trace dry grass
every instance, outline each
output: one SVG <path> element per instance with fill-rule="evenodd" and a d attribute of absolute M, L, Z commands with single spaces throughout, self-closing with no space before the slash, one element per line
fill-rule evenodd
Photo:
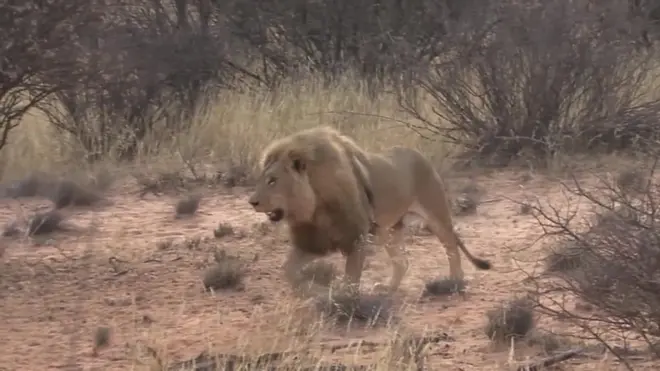
<path fill-rule="evenodd" d="M 123 338 L 123 344 L 131 348 L 132 366 L 139 370 L 170 370 L 176 364 L 167 346 L 169 337 L 178 335 L 157 324 L 165 322 L 178 331 L 189 329 L 197 340 L 185 345 L 191 349 L 207 349 L 195 366 L 186 363 L 184 370 L 203 370 L 202 366 L 222 362 L 211 356 L 218 348 L 231 349 L 233 353 L 222 358 L 225 364 L 250 363 L 259 370 L 266 369 L 262 359 L 282 370 L 331 369 L 410 370 L 418 368 L 432 347 L 441 354 L 451 348 L 452 354 L 472 358 L 459 344 L 464 338 L 454 340 L 445 333 L 412 331 L 389 319 L 408 315 L 407 303 L 387 304 L 368 296 L 357 308 L 335 302 L 300 302 L 281 292 L 267 291 L 285 285 L 272 275 L 247 274 L 250 264 L 267 264 L 258 260 L 233 259 L 218 252 L 210 269 L 204 273 L 209 261 L 194 260 L 195 254 L 210 255 L 198 239 L 190 238 L 180 245 L 169 239 L 178 237 L 171 225 L 163 226 L 164 232 L 144 231 L 162 215 L 152 210 L 148 220 L 141 208 L 161 201 L 156 197 L 147 201 L 135 198 L 116 207 L 117 213 L 125 212 L 133 202 L 141 217 L 133 219 L 131 235 L 120 229 L 106 233 L 100 243 L 103 251 L 66 263 L 58 268 L 42 268 L 49 272 L 70 272 L 75 264 L 92 271 L 87 278 L 68 282 L 79 296 L 107 295 L 86 288 L 87 282 L 95 280 L 110 292 L 131 286 L 121 281 L 130 276 L 146 289 L 143 294 L 166 297 L 160 303 L 174 312 L 171 302 L 178 302 L 181 308 L 206 315 L 203 324 L 189 318 L 179 320 L 178 313 L 171 313 L 171 318 L 154 318 L 147 312 L 154 309 L 132 297 L 127 305 L 113 304 L 112 313 L 130 312 L 131 322 L 99 329 L 94 336 L 94 351 L 110 352 L 107 346 L 110 336 Z M 180 191 L 186 188 L 186 181 L 202 173 L 215 177 L 220 172 L 219 182 L 226 187 L 244 184 L 254 168 L 262 149 L 274 138 L 305 128 L 321 125 L 338 127 L 368 149 L 377 150 L 394 145 L 416 147 L 434 160 L 438 167 L 444 167 L 443 159 L 453 150 L 446 145 L 423 139 L 392 119 L 405 121 L 410 119 L 398 111 L 396 102 L 388 97 L 371 101 L 362 87 L 347 82 L 330 90 L 313 81 L 303 85 L 284 87 L 271 94 L 230 94 L 218 97 L 207 113 L 196 118 L 190 131 L 161 144 L 162 153 L 141 154 L 134 163 L 119 166 L 111 160 L 91 166 L 80 162 L 81 150 L 73 139 L 53 130 L 39 113 L 30 114 L 10 138 L 10 145 L 0 153 L 0 178 L 3 182 L 17 180 L 39 171 L 61 175 L 76 172 L 99 174 L 99 168 L 112 170 L 111 179 L 123 186 L 133 176 L 145 194 L 150 192 L 162 197 L 165 188 Z M 216 200 L 204 197 L 204 209 L 216 210 L 226 207 L 228 211 L 206 228 L 209 236 L 215 235 L 217 244 L 228 248 L 249 233 L 248 242 L 240 244 L 263 253 L 287 244 L 276 238 L 275 228 L 252 219 L 253 224 L 232 214 L 238 207 L 227 197 Z M 337 339 L 353 325 L 373 322 L 375 316 L 385 321 L 372 340 L 321 343 L 319 334 L 325 331 Z M 110 269 L 98 262 L 107 262 L 109 253 L 128 255 L 123 259 L 138 263 L 112 273 L 110 280 L 102 275 Z M 241 309 L 244 317 L 229 316 L 222 306 L 233 303 L 239 293 L 225 288 L 242 289 L 241 298 L 249 294 L 251 303 Z M 437 281 L 426 288 L 430 294 L 440 295 L 463 290 L 463 283 Z M 335 277 L 331 266 L 314 266 L 312 279 L 328 284 Z M 144 235 L 152 238 L 153 250 L 142 256 L 131 240 Z M 225 324 L 249 324 L 250 330 L 217 338 Z M 203 223 L 195 218 L 176 221 L 184 228 L 191 228 L 192 223 Z M 462 321 L 472 321 L 484 315 L 461 312 Z M 215 299 L 207 299 L 202 286 L 216 288 Z M 163 201 L 167 221 L 171 220 L 172 202 Z M 129 248 L 112 250 L 111 246 L 121 240 Z M 439 316 L 432 312 L 426 319 L 432 326 Z M 95 243 L 95 236 L 89 241 L 71 243 L 76 246 Z M 103 302 L 123 303 L 127 300 L 103 298 Z M 105 214 L 108 220 L 120 219 L 121 215 Z M 148 337 L 150 341 L 136 342 L 132 337 Z M 170 287 L 177 284 L 187 288 L 176 292 Z M 54 265 L 52 256 L 57 254 L 50 251 L 47 264 Z M 44 265 L 40 262 L 29 268 L 32 272 Z M 477 302 L 481 299 L 468 296 L 465 302 Z M 154 235 L 168 239 L 159 244 Z M 424 244 L 438 243 L 429 237 Z M 504 273 L 494 270 L 492 278 Z M 492 335 L 503 334 L 498 327 Z M 512 331 L 524 332 L 515 325 Z M 483 288 L 476 296 L 487 294 Z M 485 207 L 493 212 L 493 203 Z M 491 239 L 504 238 L 492 234 Z"/>
<path fill-rule="evenodd" d="M 487 313 L 488 321 L 484 331 L 487 336 L 495 342 L 506 343 L 512 338 L 521 338 L 528 335 L 535 325 L 535 321 L 532 302 L 525 298 L 518 298 L 500 305 Z"/>
<path fill-rule="evenodd" d="M 175 217 L 180 218 L 186 216 L 193 215 L 198 210 L 201 199 L 201 195 L 193 193 L 186 196 L 177 202 L 175 206 Z"/>
<path fill-rule="evenodd" d="M 410 119 L 398 110 L 394 98 L 369 99 L 364 88 L 348 81 L 329 92 L 319 82 L 313 81 L 307 84 L 298 86 L 284 86 L 274 93 L 247 94 L 231 93 L 221 95 L 205 114 L 199 116 L 191 123 L 192 129 L 189 133 L 178 135 L 166 143 L 162 143 L 162 154 L 150 154 L 137 160 L 136 164 L 141 178 L 152 172 L 164 173 L 167 168 L 170 172 L 178 167 L 182 173 L 193 163 L 200 168 L 213 164 L 216 170 L 220 167 L 224 170 L 222 181 L 230 185 L 240 183 L 240 178 L 245 178 L 241 169 L 253 169 L 262 149 L 274 138 L 305 128 L 321 125 L 332 125 L 352 136 L 368 149 L 377 150 L 394 145 L 405 145 L 418 148 L 439 161 L 448 151 L 447 145 L 423 140 L 399 122 Z M 80 161 L 81 149 L 72 138 L 55 131 L 38 112 L 32 112 L 12 134 L 9 145 L 0 156 L 0 178 L 15 179 L 24 177 L 34 171 L 51 171 L 56 168 L 63 172 L 84 168 Z"/>

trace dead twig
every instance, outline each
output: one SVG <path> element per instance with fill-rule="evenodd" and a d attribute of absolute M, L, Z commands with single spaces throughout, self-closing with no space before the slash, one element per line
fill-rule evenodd
<path fill-rule="evenodd" d="M 548 357 L 541 360 L 526 364 L 527 365 L 522 365 L 517 368 L 517 371 L 538 371 L 544 369 L 575 357 L 583 352 L 584 352 L 584 348 L 579 348 L 570 350 Z"/>

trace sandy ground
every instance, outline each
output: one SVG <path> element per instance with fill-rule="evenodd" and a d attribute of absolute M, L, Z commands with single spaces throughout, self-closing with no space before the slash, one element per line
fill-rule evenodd
<path fill-rule="evenodd" d="M 291 295 L 281 277 L 280 267 L 288 247 L 276 232 L 262 233 L 255 227 L 266 218 L 252 211 L 246 200 L 248 191 L 239 189 L 210 189 L 205 192 L 197 216 L 176 220 L 172 209 L 176 199 L 165 196 L 140 198 L 129 187 L 113 192 L 108 206 L 67 211 L 72 230 L 30 240 L 2 238 L 0 244 L 4 251 L 0 267 L 0 370 L 115 370 L 144 369 L 149 347 L 172 360 L 181 360 L 195 356 L 206 349 L 230 352 L 240 344 L 251 346 L 276 342 L 284 345 L 293 334 L 284 330 L 291 315 Z M 480 205 L 476 215 L 456 217 L 457 230 L 474 254 L 490 260 L 495 268 L 490 271 L 478 271 L 464 259 L 464 267 L 469 283 L 467 296 L 417 302 L 425 281 L 449 273 L 444 250 L 434 237 L 411 235 L 406 243 L 411 267 L 404 282 L 401 297 L 411 303 L 402 320 L 406 327 L 415 331 L 429 330 L 446 332 L 456 340 L 431 346 L 427 368 L 435 370 L 476 370 L 501 369 L 509 355 L 507 350 L 493 351 L 483 331 L 486 312 L 522 289 L 521 282 L 525 276 L 519 268 L 532 269 L 541 246 L 533 243 L 541 232 L 534 218 L 520 213 L 519 205 L 503 197 L 520 200 L 532 195 L 563 203 L 559 184 L 539 175 L 526 181 L 518 174 L 508 172 L 475 179 L 477 184 L 488 191 L 484 198 L 491 201 Z M 223 291 L 213 294 L 203 291 L 201 276 L 211 262 L 213 248 L 221 248 L 250 262 L 243 291 Z M 315 339 L 319 344 L 348 342 L 357 339 L 384 340 L 387 329 L 323 330 Z M 0 223 L 49 205 L 47 200 L 0 200 Z M 388 278 L 390 270 L 384 251 L 379 251 L 370 259 L 363 281 L 364 288 Z M 563 369 L 590 370 L 619 368 L 608 361 L 582 359 L 562 364 Z M 94 333 L 99 326 L 111 327 L 111 344 L 94 355 L 92 348 Z M 238 234 L 214 240 L 213 231 L 219 223 L 229 223 Z M 332 259 L 339 267 L 340 256 Z"/>

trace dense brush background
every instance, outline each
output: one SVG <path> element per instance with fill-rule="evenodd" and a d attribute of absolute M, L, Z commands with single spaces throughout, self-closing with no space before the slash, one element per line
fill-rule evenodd
<path fill-rule="evenodd" d="M 370 149 L 397 144 L 415 146 L 440 159 L 450 153 L 501 165 L 520 157 L 545 160 L 566 153 L 625 150 L 639 146 L 638 139 L 656 137 L 659 108 L 655 87 L 656 61 L 654 48 L 660 5 L 650 0 L 623 0 L 555 2 L 496 0 L 412 0 L 319 1 L 285 0 L 274 2 L 234 0 L 68 1 L 47 0 L 0 4 L 1 55 L 0 72 L 0 177 L 12 179 L 29 171 L 109 161 L 140 161 L 163 157 L 251 169 L 260 149 L 272 138 L 305 127 L 326 124 L 338 126 Z"/>

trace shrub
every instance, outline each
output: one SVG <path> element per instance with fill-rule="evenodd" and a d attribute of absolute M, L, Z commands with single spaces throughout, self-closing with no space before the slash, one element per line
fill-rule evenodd
<path fill-rule="evenodd" d="M 586 2 L 533 3 L 502 0 L 484 7 L 482 14 L 451 37 L 451 45 L 445 45 L 454 52 L 429 64 L 431 74 L 425 68 L 418 73 L 413 73 L 399 85 L 399 99 L 403 108 L 422 122 L 410 126 L 425 135 L 438 135 L 462 147 L 470 154 L 505 164 L 519 156 L 526 155 L 543 158 L 565 152 L 626 149 L 637 146 L 640 138 L 653 138 L 658 136 L 655 123 L 660 113 L 660 101 L 644 100 L 645 84 L 651 77 L 654 56 L 636 50 L 631 32 L 638 27 L 626 17 L 628 3 L 622 0 L 610 0 L 596 5 Z M 432 113 L 424 108 L 429 100 L 435 105 Z M 419 87 L 411 88 L 410 83 Z"/>

